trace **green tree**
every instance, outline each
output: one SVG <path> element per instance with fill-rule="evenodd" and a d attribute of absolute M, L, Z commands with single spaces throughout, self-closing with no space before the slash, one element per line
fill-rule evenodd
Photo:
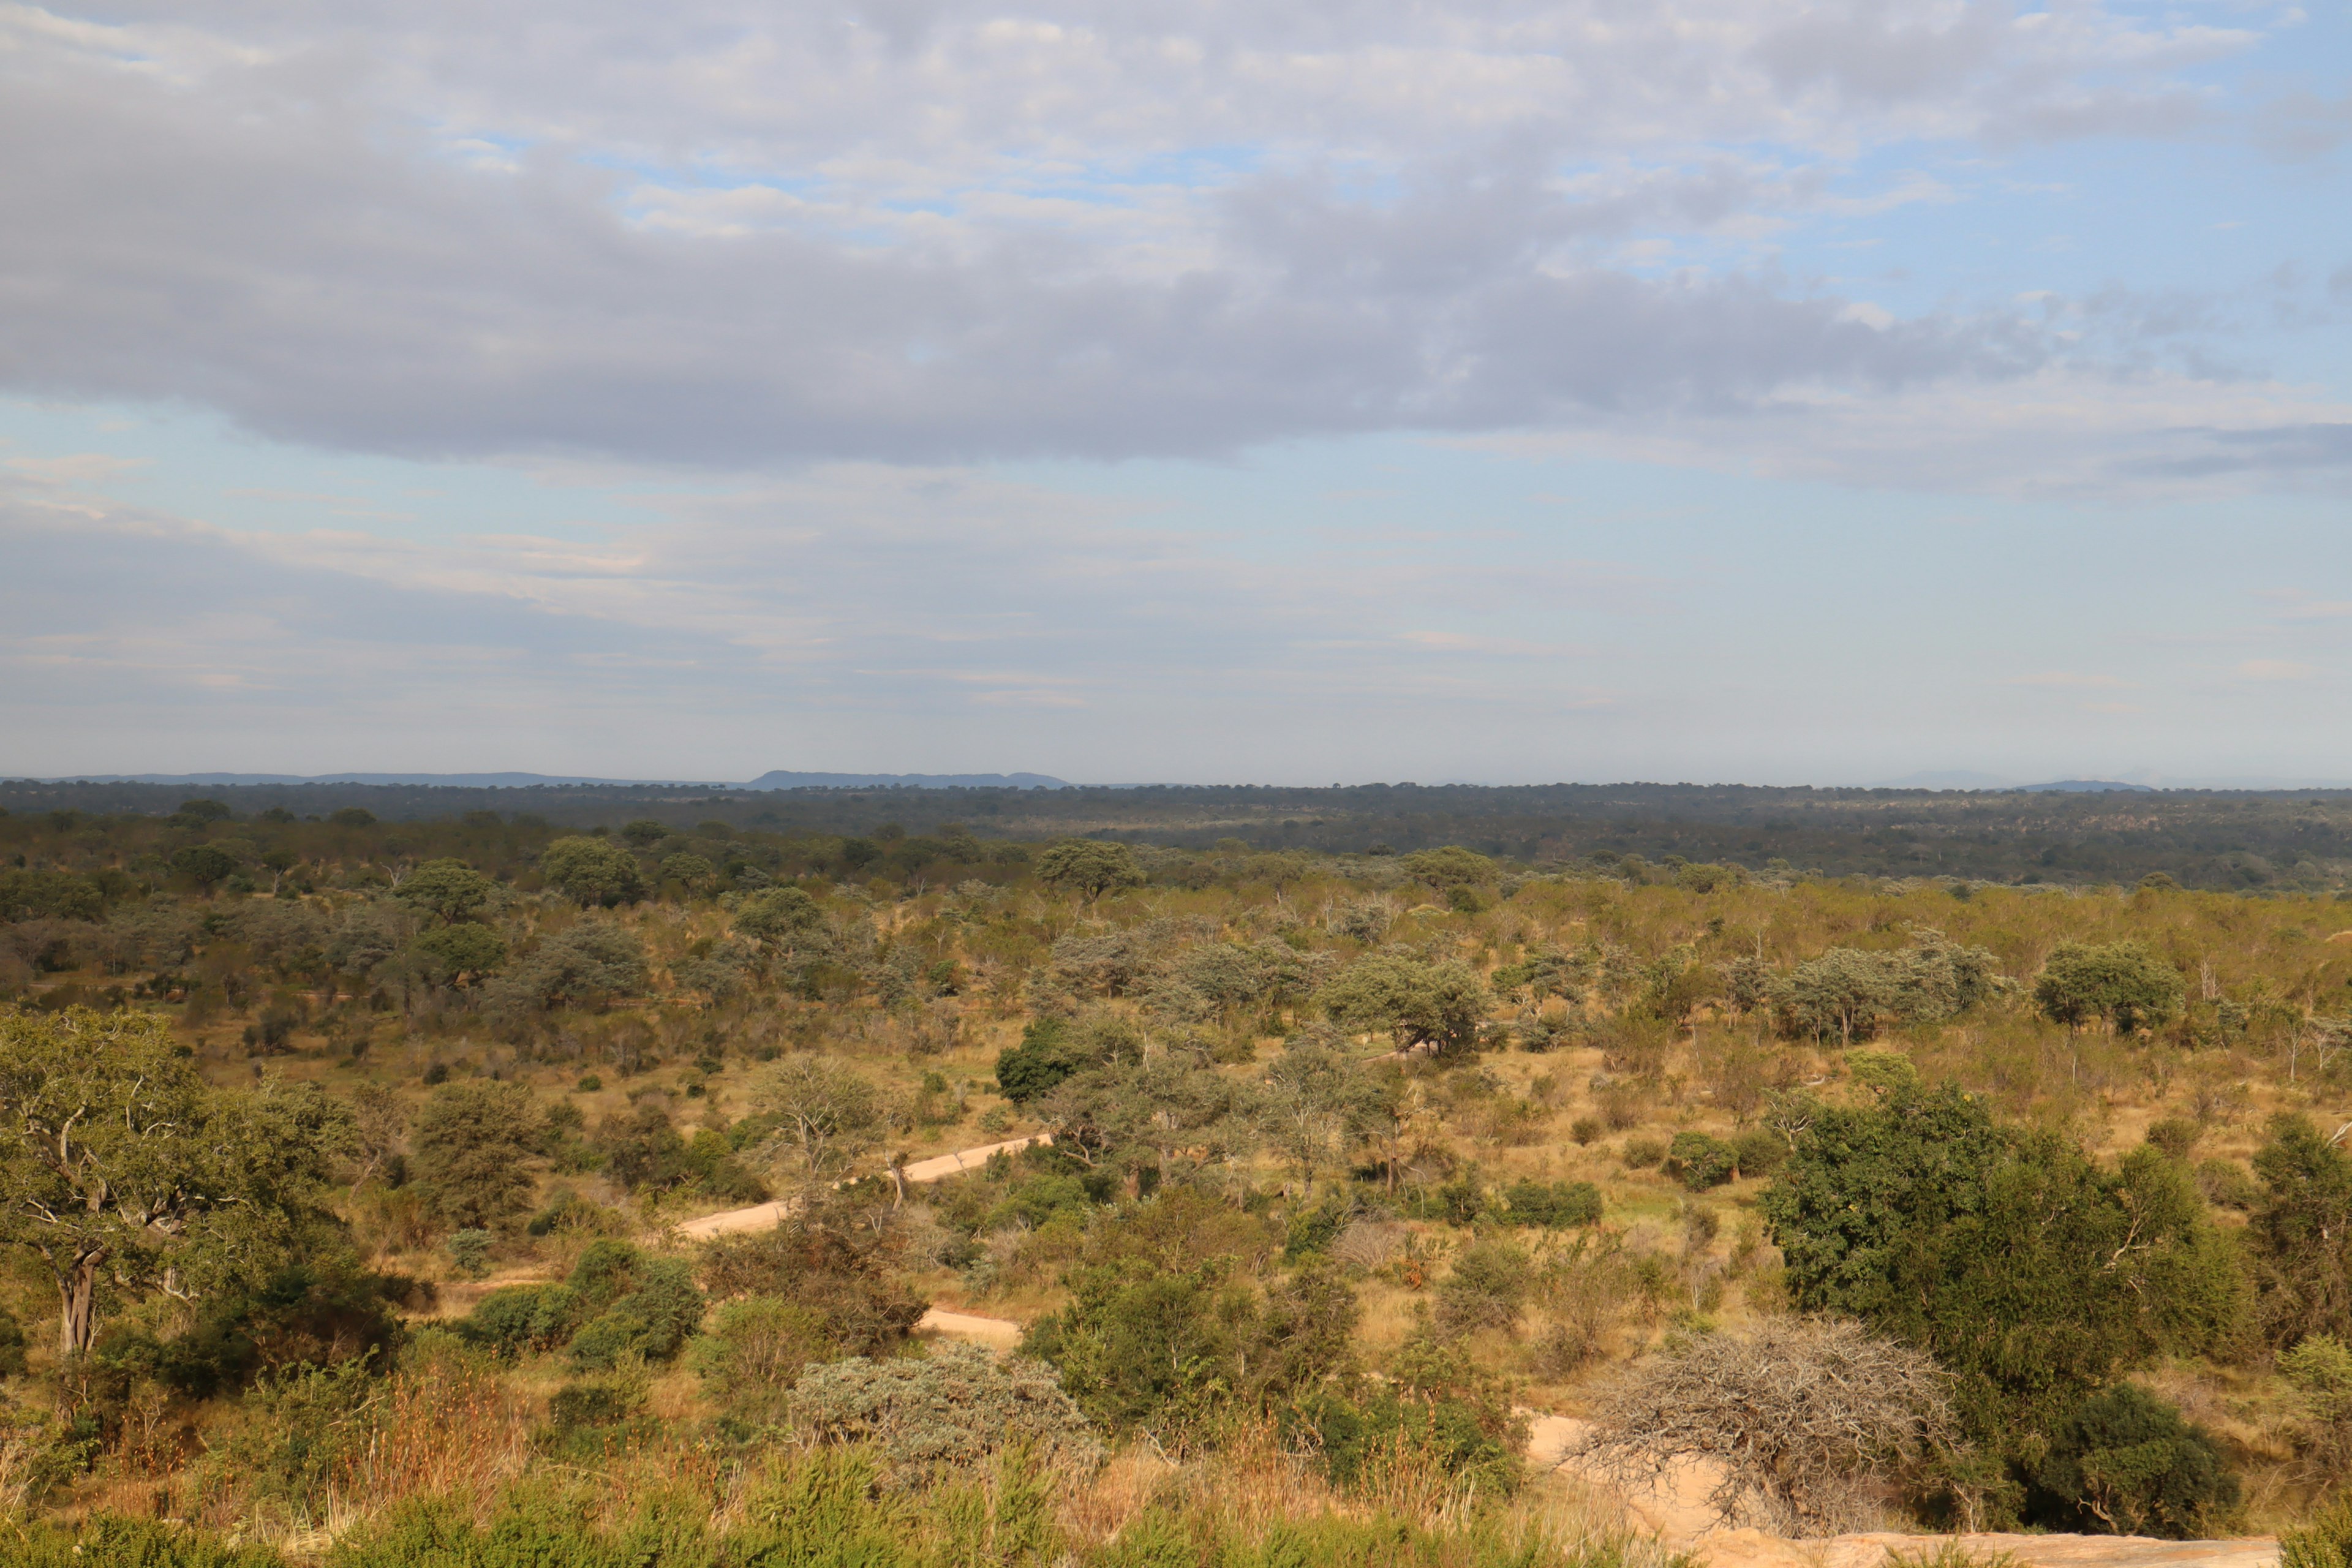
<path fill-rule="evenodd" d="M 1456 1057 L 1474 1050 L 1486 998 L 1485 985 L 1466 965 L 1455 961 L 1429 962 L 1402 953 L 1386 952 L 1363 956 L 1339 972 L 1316 994 L 1334 1021 L 1351 1030 L 1388 1033 L 1401 1050 L 1427 1046 L 1441 1057 Z"/>
<path fill-rule="evenodd" d="M 2211 1225 L 2184 1171 L 2154 1150 L 2137 1151 L 2117 1172 L 2105 1172 L 2057 1133 L 1999 1126 L 1984 1104 L 1951 1087 L 1895 1086 L 1872 1107 L 1816 1107 L 1760 1206 L 1784 1255 L 1790 1290 L 1801 1308 L 1843 1311 L 1928 1352 L 1956 1374 L 1958 1408 L 1978 1436 L 2014 1452 L 2122 1368 L 2160 1351 L 2201 1352 L 2223 1343 L 2243 1321 L 2245 1289 L 2231 1248 Z"/>
<path fill-rule="evenodd" d="M 1257 1103 L 1257 1113 L 1269 1142 L 1309 1186 L 1320 1173 L 1341 1165 L 1388 1125 L 1393 1088 L 1387 1079 L 1368 1070 L 1335 1042 L 1305 1032 L 1295 1037 L 1268 1069 Z"/>
<path fill-rule="evenodd" d="M 1408 874 L 1442 891 L 1456 887 L 1488 886 L 1496 880 L 1499 868 L 1493 859 L 1460 846 L 1446 847 L 1417 851 L 1404 856 L 1400 863 Z"/>
<path fill-rule="evenodd" d="M 169 865 L 173 872 L 209 889 L 238 870 L 239 863 L 234 855 L 215 845 L 196 844 L 184 847 L 171 856 Z"/>
<path fill-rule="evenodd" d="M 734 931 L 788 961 L 829 955 L 835 946 L 834 935 L 821 906 L 806 891 L 795 886 L 766 889 L 745 897 L 735 909 L 732 918 Z"/>
<path fill-rule="evenodd" d="M 1131 850 L 1126 845 L 1073 838 L 1055 844 L 1039 855 L 1034 866 L 1039 879 L 1058 890 L 1082 896 L 1090 904 L 1113 889 L 1142 885 L 1146 879 Z"/>
<path fill-rule="evenodd" d="M 2206 1431 L 2185 1421 L 2177 1408 L 2138 1387 L 2125 1383 L 2087 1397 L 2060 1423 L 2042 1458 L 2032 1468 L 2036 1521 L 2062 1529 L 2100 1528 L 2108 1532 L 2185 1539 L 2225 1533 L 2241 1491 L 2218 1444 Z"/>
<path fill-rule="evenodd" d="M 476 918 L 498 888 L 493 879 L 456 858 L 435 858 L 422 863 L 394 891 L 394 898 L 447 924 Z"/>
<path fill-rule="evenodd" d="M 2053 950 L 2033 984 L 2034 1001 L 2048 1018 L 2073 1028 L 2103 1021 L 2123 1034 L 2157 1026 L 2179 1015 L 2185 994 L 2185 983 L 2179 973 L 2140 942 L 2125 942 L 2109 944 L 2063 943 Z"/>
<path fill-rule="evenodd" d="M 2250 1216 L 2247 1236 L 2261 1287 L 2258 1299 L 2266 1334 L 2274 1344 L 2286 1345 L 2314 1334 L 2352 1337 L 2352 1160 L 2304 1116 L 2288 1113 L 2273 1118 L 2252 1163 L 2264 1193 Z"/>
<path fill-rule="evenodd" d="M 349 1131 L 349 1117 L 314 1089 L 267 1080 L 250 1090 L 210 1089 L 159 1016 L 76 1008 L 56 1015 L 0 1016 L 0 1242 L 38 1257 L 60 1294 L 60 1350 L 68 1356 L 89 1351 L 96 1331 L 102 1284 L 132 1297 L 157 1288 L 186 1298 L 220 1286 L 287 1236 L 312 1209 Z"/>
<path fill-rule="evenodd" d="M 604 839 L 587 837 L 571 837 L 553 840 L 540 856 L 540 870 L 550 884 L 583 904 L 613 907 L 635 901 L 644 895 L 643 877 L 635 858 L 623 848 Z"/>
<path fill-rule="evenodd" d="M 494 1229 L 516 1218 L 526 1208 L 534 1183 L 530 1163 L 539 1153 L 542 1141 L 541 1121 L 529 1090 L 520 1084 L 487 1079 L 473 1079 L 440 1084 L 419 1115 L 411 1137 L 411 1164 L 422 1191 L 442 1219 L 457 1227 Z"/>
<path fill-rule="evenodd" d="M 412 944 L 434 979 L 442 982 L 488 975 L 505 962 L 508 946 L 497 933 L 479 924 L 466 923 L 439 927 L 421 933 Z"/>

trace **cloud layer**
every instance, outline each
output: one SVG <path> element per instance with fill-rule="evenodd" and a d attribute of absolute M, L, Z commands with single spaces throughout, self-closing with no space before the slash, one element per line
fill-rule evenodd
<path fill-rule="evenodd" d="M 1847 177 L 1869 147 L 2180 131 L 2208 111 L 2188 72 L 2250 45 L 2254 33 L 2081 4 L 2021 14 L 1998 4 L 1883 0 L 1829 10 L 1790 0 L 1265 6 L 878 0 L 845 8 L 704 4 L 341 6 L 126 6 L 103 24 L 21 5 L 0 12 L 0 209 L 33 218 L 0 227 L 0 384 L 48 395 L 195 402 L 283 439 L 439 458 L 545 453 L 737 468 L 817 458 L 905 461 L 1227 453 L 1255 443 L 1363 431 L 1584 430 L 1713 448 L 1715 423 L 1761 412 L 1787 426 L 1847 399 L 1881 405 L 2061 375 L 2092 385 L 2147 375 L 2128 353 L 2014 301 L 1958 299 L 1902 317 L 1780 268 L 1759 239 L 1825 211 L 1945 199 L 1933 179 Z M 2260 424 L 2142 459 L 2239 471 L 2342 464 L 2327 412 L 2279 391 Z"/>

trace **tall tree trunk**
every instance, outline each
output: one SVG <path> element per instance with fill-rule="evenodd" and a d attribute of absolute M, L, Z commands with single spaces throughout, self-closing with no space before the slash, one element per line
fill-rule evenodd
<path fill-rule="evenodd" d="M 91 1253 L 76 1258 L 58 1280 L 61 1300 L 60 1354 L 68 1358 L 88 1352 L 94 1341 L 95 1317 L 95 1285 L 103 1253 Z"/>

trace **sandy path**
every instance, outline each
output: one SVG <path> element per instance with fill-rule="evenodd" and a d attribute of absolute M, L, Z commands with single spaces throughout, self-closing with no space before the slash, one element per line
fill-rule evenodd
<path fill-rule="evenodd" d="M 925 1184 L 979 1168 L 994 1153 L 1017 1152 L 1037 1143 L 1051 1143 L 1051 1134 L 1042 1133 L 940 1155 L 908 1164 L 903 1173 L 907 1182 Z M 791 1213 L 790 1200 L 780 1200 L 711 1215 L 681 1223 L 676 1229 L 680 1236 L 694 1239 L 772 1228 Z"/>
<path fill-rule="evenodd" d="M 933 1306 L 916 1325 L 918 1331 L 970 1340 L 1000 1350 L 1011 1350 L 1017 1346 L 1024 1331 L 1021 1324 L 1012 1321 L 945 1310 Z"/>
<path fill-rule="evenodd" d="M 1800 1542 L 1752 1529 L 1721 1530 L 1706 1500 L 1717 1477 L 1712 1467 L 1696 1463 L 1675 1467 L 1657 1484 L 1630 1489 L 1585 1469 L 1574 1455 L 1589 1427 L 1574 1418 L 1528 1412 L 1533 1418 L 1528 1451 L 1530 1464 L 1579 1482 L 1594 1494 L 1622 1506 L 1629 1523 L 1715 1568 L 1879 1568 L 1891 1551 L 1916 1554 L 1934 1551 L 1947 1538 L 1874 1531 Z M 2275 1537 L 2182 1542 L 2114 1536 L 1980 1533 L 1956 1537 L 1963 1546 L 1984 1555 L 2006 1552 L 2029 1568 L 2274 1568 L 2280 1558 Z"/>

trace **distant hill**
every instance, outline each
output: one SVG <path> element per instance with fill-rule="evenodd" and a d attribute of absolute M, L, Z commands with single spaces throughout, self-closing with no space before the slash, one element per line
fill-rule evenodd
<path fill-rule="evenodd" d="M 2153 793 L 2153 786 L 2112 781 L 2074 779 L 2027 784 L 1994 774 L 1965 770 L 1945 770 L 1918 773 L 1889 781 L 1878 787 L 1973 792 L 2067 793 L 2137 792 Z"/>
<path fill-rule="evenodd" d="M 466 788 L 525 788 L 538 786 L 594 786 L 773 790 L 816 788 L 1067 788 L 1067 781 L 1035 773 L 945 774 L 850 773 L 772 771 L 747 784 L 701 780 L 647 780 L 513 772 L 473 773 L 349 773 L 318 775 L 221 773 L 111 774 L 79 774 L 43 781 L 51 783 L 142 784 L 196 787 L 227 787 L 261 785 L 345 784 Z"/>
<path fill-rule="evenodd" d="M 1047 775 L 1030 773 L 921 774 L 852 773 L 772 771 L 740 787 L 755 790 L 792 790 L 795 789 L 898 787 L 930 789 L 1042 788 L 1059 789 L 1071 787 L 1067 782 Z"/>
<path fill-rule="evenodd" d="M 2016 787 L 2026 793 L 2056 793 L 2086 794 L 2117 792 L 2138 793 L 2157 793 L 2152 786 L 2111 781 L 2087 780 L 2063 780 Z"/>
<path fill-rule="evenodd" d="M 333 784 L 394 785 L 474 788 L 519 788 L 550 785 L 634 785 L 692 784 L 704 788 L 706 781 L 656 781 L 509 772 L 473 773 L 347 773 L 320 775 L 222 773 L 109 774 L 78 774 L 47 782 L 130 783 L 199 786 Z M 707 787 L 735 787 L 722 784 Z"/>

